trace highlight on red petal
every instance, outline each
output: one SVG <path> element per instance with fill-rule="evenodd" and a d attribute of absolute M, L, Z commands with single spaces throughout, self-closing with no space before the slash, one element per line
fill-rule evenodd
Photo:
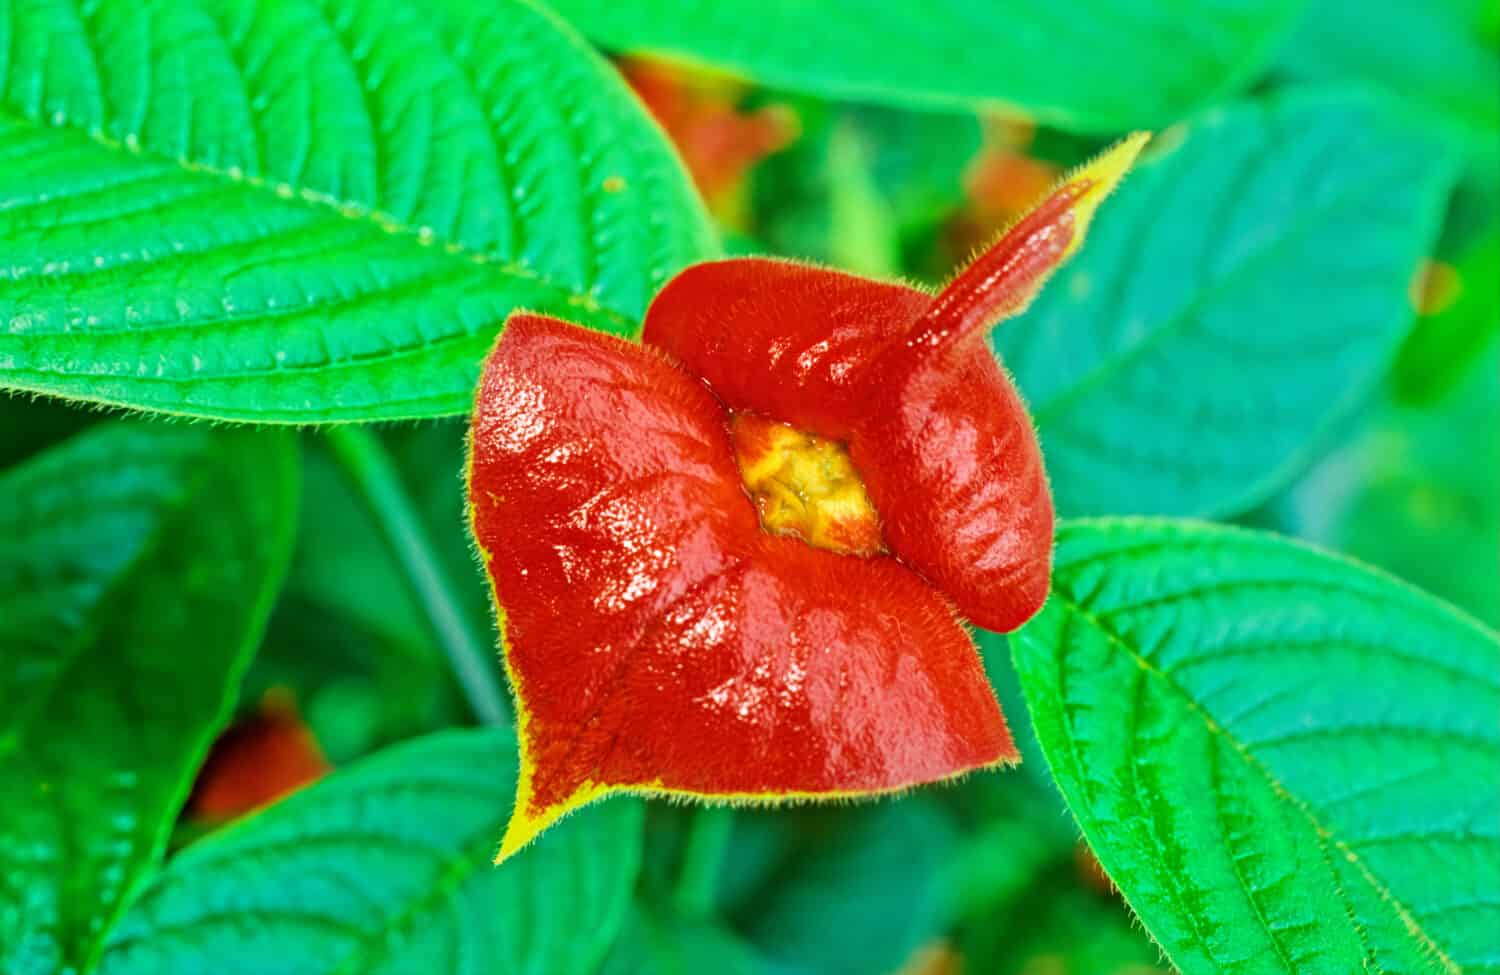
<path fill-rule="evenodd" d="M 1073 174 L 951 281 L 900 339 L 892 342 L 860 373 L 865 417 L 850 439 L 850 453 L 864 480 L 892 551 L 950 597 L 964 615 L 983 628 L 1012 631 L 1042 607 L 1048 589 L 1054 512 L 1039 445 L 1023 401 L 981 338 L 990 325 L 1023 309 L 1049 275 L 1079 247 L 1097 206 L 1119 182 L 1149 137 L 1141 133 L 1131 136 Z"/>
<path fill-rule="evenodd" d="M 1047 595 L 1050 575 L 1054 512 L 1040 450 L 1031 421 L 1017 390 L 982 343 L 935 366 L 911 371 L 889 389 L 884 406 L 873 410 L 850 443 L 851 459 L 862 474 L 891 551 L 940 589 L 975 625 L 999 632 L 1013 631 L 1039 610 Z"/>
<path fill-rule="evenodd" d="M 472 524 L 501 614 L 506 666 L 517 699 L 522 762 L 516 807 L 499 852 L 503 860 L 566 812 L 615 790 L 758 801 L 855 795 L 900 789 L 1018 758 L 977 653 L 946 598 L 895 559 L 841 555 L 763 531 L 736 462 L 728 412 L 701 382 L 653 350 L 545 318 L 514 315 L 486 363 L 472 423 L 469 486 Z"/>
<path fill-rule="evenodd" d="M 331 768 L 312 733 L 301 718 L 289 692 L 273 689 L 263 697 L 256 713 L 234 723 L 214 743 L 194 785 L 188 808 L 190 817 L 216 823 L 244 815 L 324 776 Z"/>
<path fill-rule="evenodd" d="M 671 280 L 648 307 L 642 341 L 671 354 L 691 373 L 709 383 L 718 398 L 731 410 L 756 412 L 831 439 L 845 440 L 867 410 L 857 391 L 858 374 L 880 349 L 907 332 L 932 302 L 931 294 L 899 284 L 881 282 L 824 268 L 777 259 L 749 258 L 710 262 L 689 267 Z"/>

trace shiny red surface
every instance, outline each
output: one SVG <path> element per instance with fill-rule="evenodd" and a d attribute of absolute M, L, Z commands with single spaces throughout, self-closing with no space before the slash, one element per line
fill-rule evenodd
<path fill-rule="evenodd" d="M 933 301 L 930 295 L 905 286 L 875 281 L 824 268 L 773 259 L 749 258 L 704 263 L 686 269 L 666 285 L 647 310 L 642 341 L 676 357 L 690 373 L 705 380 L 728 409 L 752 411 L 830 439 L 846 441 L 865 418 L 870 407 L 858 385 L 865 365 L 889 342 L 906 333 Z"/>
<path fill-rule="evenodd" d="M 725 406 L 704 383 L 653 350 L 538 316 L 514 315 L 485 366 L 472 429 L 470 488 L 475 530 L 505 619 L 508 663 L 523 710 L 533 812 L 561 804 L 587 784 L 647 787 L 721 795 L 865 792 L 909 786 L 1016 756 L 974 646 L 944 596 L 894 558 L 842 556 L 763 533 L 734 463 Z"/>
<path fill-rule="evenodd" d="M 1090 214 L 1145 141 L 1133 136 L 1051 195 L 936 295 L 786 261 L 743 258 L 695 266 L 671 281 L 650 306 L 640 346 L 535 315 L 513 315 L 485 366 L 472 427 L 470 490 L 474 527 L 505 619 L 508 663 L 523 716 L 522 825 L 531 830 L 605 786 L 726 796 L 775 796 L 861 793 L 905 787 L 1017 756 L 960 614 L 986 628 L 1010 631 L 1038 611 L 1048 591 L 1054 512 L 1035 432 L 1020 396 L 983 339 L 993 322 L 1019 311 L 1075 246 Z M 880 522 L 885 551 L 867 556 L 828 551 L 763 530 L 735 460 L 730 419 L 749 412 L 846 445 Z"/>
<path fill-rule="evenodd" d="M 671 353 L 733 410 L 751 410 L 846 444 L 881 518 L 883 534 L 893 554 L 945 593 L 976 625 L 1003 632 L 1015 629 L 1041 607 L 1048 589 L 1054 512 L 1035 430 L 1019 394 L 984 341 L 984 328 L 1021 309 L 1060 261 L 1073 236 L 1072 205 L 1090 184 L 1082 180 L 1059 189 L 936 295 L 814 267 L 773 260 L 730 260 L 694 266 L 671 281 L 648 310 L 642 341 Z"/>

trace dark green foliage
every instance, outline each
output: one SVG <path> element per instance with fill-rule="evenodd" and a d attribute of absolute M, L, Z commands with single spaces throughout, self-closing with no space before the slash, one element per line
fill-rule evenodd
<path fill-rule="evenodd" d="M 411 0 L 0 1 L 0 457 L 0 971 L 7 975 L 451 973 L 458 975 L 1053 975 L 1500 972 L 1500 724 L 1500 324 L 1500 13 L 1481 0 L 862 3 L 828 0 L 493 1 Z M 679 266 L 723 252 L 779 254 L 933 286 L 1000 220 L 974 196 L 975 160 L 998 149 L 1064 170 L 1141 125 L 1158 130 L 1145 160 L 1100 212 L 1085 249 L 993 343 L 1033 409 L 1062 515 L 1165 515 L 1062 522 L 1052 600 L 1018 635 L 976 634 L 1024 763 L 887 800 L 790 809 L 718 809 L 617 798 L 580 812 L 499 869 L 489 865 L 514 797 L 517 754 L 508 722 L 489 594 L 464 524 L 464 422 L 480 360 L 512 311 L 525 307 L 630 337 L 656 289 Z M 743 76 L 721 111 L 777 105 L 797 119 L 797 138 L 748 172 L 717 235 L 681 161 L 600 51 L 659 54 Z M 335 774 L 225 827 L 183 816 L 196 775 L 217 735 L 273 696 L 292 701 Z M 1168 518 L 1235 518 L 1258 532 Z"/>
<path fill-rule="evenodd" d="M 0 970 L 17 975 L 89 968 L 136 885 L 155 866 L 198 763 L 225 719 L 283 577 L 295 528 L 297 468 L 294 447 L 285 435 L 119 420 L 105 422 L 0 475 L 0 697 L 8 705 L 0 723 L 0 896 Z"/>

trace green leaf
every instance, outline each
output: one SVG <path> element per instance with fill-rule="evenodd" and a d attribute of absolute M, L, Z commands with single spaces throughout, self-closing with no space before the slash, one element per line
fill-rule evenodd
<path fill-rule="evenodd" d="M 640 860 L 640 803 L 614 800 L 578 814 L 500 869 L 490 864 L 513 796 L 517 761 L 513 736 L 501 730 L 444 732 L 389 749 L 190 847 L 174 859 L 144 894 L 112 937 L 99 972 L 108 975 L 142 973 L 279 975 L 440 971 L 447 975 L 568 972 L 584 975 L 595 970 L 624 921 Z"/>
<path fill-rule="evenodd" d="M 1409 134 L 1379 102 L 1317 96 L 1241 104 L 1204 117 L 1181 138 L 1164 134 L 1165 156 L 1140 167 L 1103 211 L 1080 255 L 1052 281 L 1029 311 L 995 330 L 995 345 L 1032 406 L 1060 511 L 1072 515 L 1124 513 L 1222 515 L 1247 509 L 1289 479 L 1322 447 L 1330 429 L 1364 399 L 1388 364 L 1412 317 L 1407 283 L 1435 236 L 1450 183 L 1450 166 Z"/>
<path fill-rule="evenodd" d="M 831 975 L 894 971 L 918 948 L 942 932 L 951 909 L 944 868 L 957 843 L 953 825 L 931 796 L 918 794 L 896 801 L 886 800 L 849 809 L 810 809 L 800 813 L 801 845 L 787 852 L 773 878 L 736 914 L 736 925 L 769 961 L 786 967 Z M 736 824 L 756 813 L 743 809 L 736 813 Z M 783 812 L 758 815 L 793 815 Z"/>
<path fill-rule="evenodd" d="M 1493 186 L 1500 163 L 1500 48 L 1485 36 L 1477 5 L 1466 0 L 1386 0 L 1374 5 L 1354 0 L 1318 0 L 1307 5 L 1306 12 L 1278 56 L 1277 73 L 1296 80 L 1318 83 L 1356 80 L 1377 85 L 1412 108 L 1413 117 L 1462 138 L 1481 177 Z"/>
<path fill-rule="evenodd" d="M 272 422 L 353 420 L 459 414 L 469 406 L 479 363 L 509 311 L 522 306 L 620 334 L 632 333 L 648 300 L 672 271 L 714 249 L 703 210 L 664 138 L 607 64 L 528 0 L 476 5 L 454 0 L 342 0 L 327 7 L 311 0 L 162 0 L 145 16 L 137 4 L 110 0 L 80 8 L 68 0 L 6 5 L 0 28 L 13 55 L 0 71 L 0 386 L 188 415 Z"/>
<path fill-rule="evenodd" d="M 1492 931 L 1500 930 L 1500 726 L 1500 637 L 1450 607 L 1383 575 L 1268 535 L 1169 521 L 1123 520 L 1064 523 L 1059 536 L 1053 595 L 1041 614 L 1013 637 L 1013 653 L 1047 760 L 1099 859 L 1180 971 L 1194 973 L 1497 972 L 1500 966 Z"/>
<path fill-rule="evenodd" d="M 983 972 L 987 975 L 1038 975 L 1042 973 L 1078 973 L 1082 975 L 1164 975 L 1171 970 L 1160 960 L 1160 952 L 1130 919 L 1119 898 L 1080 888 L 1072 864 L 1040 882 L 1008 909 L 977 919 L 958 933 L 957 948 L 963 959 L 963 971 Z"/>
<path fill-rule="evenodd" d="M 1370 562 L 1464 608 L 1492 627 L 1500 624 L 1500 495 L 1494 473 L 1500 469 L 1500 429 L 1494 421 L 1500 398 L 1500 343 L 1493 334 L 1484 353 L 1477 357 L 1464 381 L 1435 401 L 1418 405 L 1398 399 L 1381 405 L 1353 436 L 1254 516 L 1257 522 Z"/>
<path fill-rule="evenodd" d="M 1078 837 L 1062 799 L 1046 767 L 1010 656 L 1005 635 L 979 630 L 974 635 L 988 675 L 1022 759 L 1018 768 L 969 776 L 952 788 L 935 793 L 954 813 L 961 830 L 958 850 L 946 863 L 946 882 L 956 915 L 1004 939 L 1009 934 L 994 931 L 995 915 L 1018 900 L 1030 900 L 1034 883 L 1048 871 L 1073 861 Z"/>
<path fill-rule="evenodd" d="M 601 975 L 698 975 L 711 971 L 720 975 L 791 975 L 795 970 L 776 965 L 758 956 L 752 947 L 715 921 L 690 919 L 651 905 L 637 903 L 601 971 Z"/>
<path fill-rule="evenodd" d="M 448 663 L 367 502 L 329 450 L 325 434 L 303 434 L 303 519 L 291 570 L 262 647 L 246 679 L 246 694 L 256 696 L 274 686 L 294 689 L 303 714 L 329 758 L 337 765 L 395 741 L 473 721 Z M 484 636 L 485 655 L 500 679 L 488 585 L 470 550 L 463 506 L 462 472 L 466 423 L 454 420 L 380 428 L 380 440 L 392 458 L 453 597 L 473 632 Z"/>
<path fill-rule="evenodd" d="M 1266 64 L 1300 8 L 1299 0 L 1192 0 L 1166 5 L 1139 0 L 1095 0 L 1061 9 L 1042 0 L 997 5 L 976 0 L 945 0 L 924 4 L 853 4 L 839 0 L 721 0 L 712 4 L 675 0 L 557 0 L 552 5 L 595 42 L 622 51 L 668 54 L 727 68 L 766 83 L 830 96 L 914 106 L 1009 103 L 1052 125 L 1101 132 L 1164 124 L 1245 84 Z"/>
<path fill-rule="evenodd" d="M 281 435 L 112 420 L 44 452 L 0 477 L 0 702 L 7 702 L 0 730 L 0 971 L 20 975 L 86 970 L 128 897 L 160 856 L 198 764 L 231 707 L 239 680 L 258 640 L 291 551 L 296 501 L 296 456 L 291 440 Z"/>
<path fill-rule="evenodd" d="M 1473 370 L 1500 331 L 1500 230 L 1473 243 L 1452 265 L 1436 264 L 1434 274 L 1452 274 L 1451 283 L 1437 286 L 1456 289 L 1457 294 L 1444 300 L 1452 303 L 1421 317 L 1403 344 L 1393 369 L 1392 382 L 1397 397 L 1411 403 L 1434 402 L 1453 389 L 1465 374 Z"/>

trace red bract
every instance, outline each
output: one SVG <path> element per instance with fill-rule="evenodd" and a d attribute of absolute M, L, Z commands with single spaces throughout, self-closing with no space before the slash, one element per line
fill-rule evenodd
<path fill-rule="evenodd" d="M 1047 593 L 1054 516 L 1038 446 L 1024 405 L 982 338 L 988 325 L 1019 310 L 1080 242 L 1089 219 L 1144 143 L 1129 139 L 1066 181 L 937 295 L 774 259 L 738 259 L 693 266 L 669 283 L 648 311 L 641 345 L 524 312 L 512 316 L 485 365 L 472 426 L 469 489 L 474 532 L 490 573 L 518 707 L 522 766 L 516 808 L 500 850 L 507 857 L 562 814 L 612 790 L 762 800 L 856 795 L 897 790 L 1018 758 L 962 616 L 987 629 L 1012 630 L 1039 609 Z"/>

